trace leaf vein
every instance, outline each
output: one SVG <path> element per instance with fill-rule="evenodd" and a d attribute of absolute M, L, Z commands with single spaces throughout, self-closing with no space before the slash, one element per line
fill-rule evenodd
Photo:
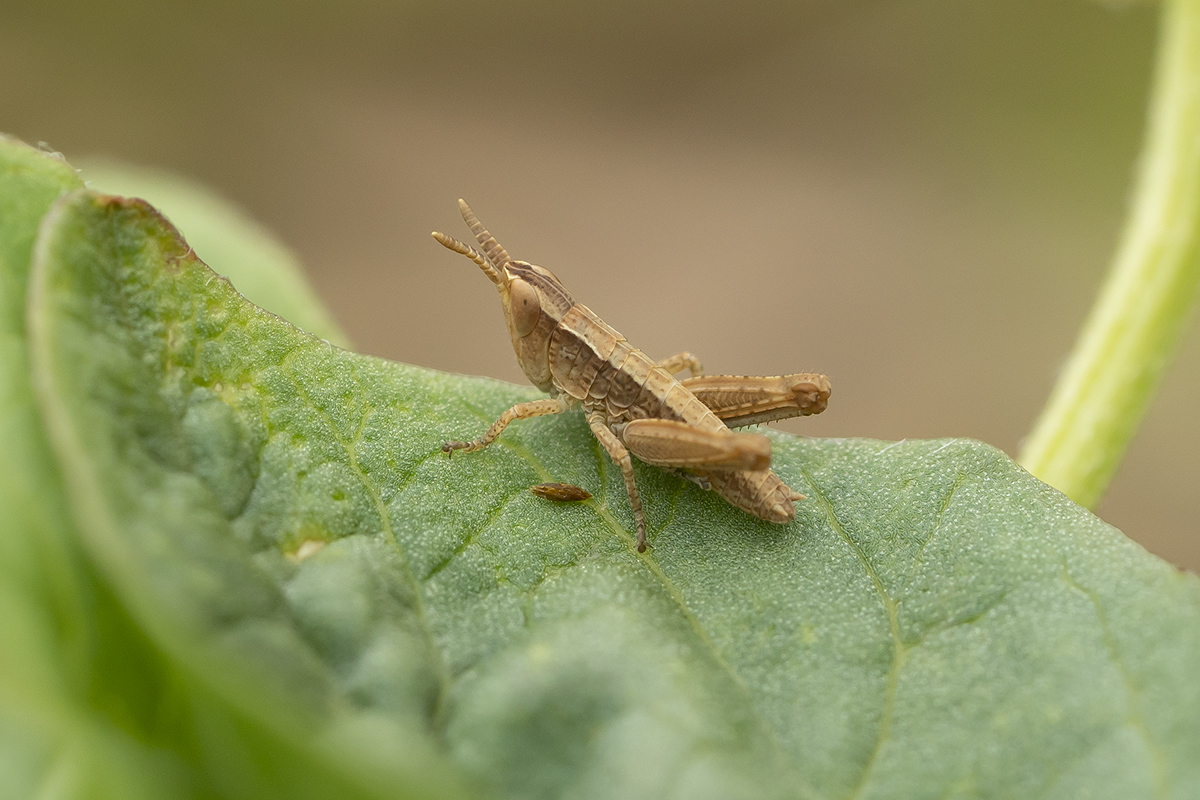
<path fill-rule="evenodd" d="M 931 626 L 921 632 L 913 639 L 906 642 L 906 647 L 910 650 L 923 644 L 931 638 L 957 628 L 974 624 L 980 621 L 1003 603 L 1012 591 L 1007 589 L 1000 592 L 982 608 L 963 617 L 955 618 L 941 624 Z"/>
<path fill-rule="evenodd" d="M 1061 577 L 1069 587 L 1085 596 L 1092 605 L 1101 628 L 1101 637 L 1109 658 L 1123 681 L 1129 706 L 1127 722 L 1145 742 L 1151 758 L 1152 780 L 1156 799 L 1170 796 L 1170 785 L 1166 770 L 1166 758 L 1151 735 L 1140 705 L 1141 690 L 1120 653 L 1103 605 L 1095 592 L 1077 582 L 1063 563 Z"/>
<path fill-rule="evenodd" d="M 874 586 L 887 614 L 893 647 L 893 656 L 885 681 L 884 705 L 881 713 L 876 741 L 857 782 L 847 796 L 847 800 L 859 797 L 867 783 L 879 753 L 890 735 L 900 671 L 905 663 L 908 650 L 900 635 L 898 615 L 898 602 L 888 594 L 881 579 L 861 548 L 847 532 L 837 517 L 830 502 L 808 471 L 801 467 L 800 472 L 808 484 L 816 501 L 828 519 L 831 526 L 852 551 Z"/>
<path fill-rule="evenodd" d="M 370 497 L 376 509 L 384 533 L 399 556 L 406 578 L 413 590 L 415 614 L 431 652 L 436 659 L 436 671 L 438 678 L 438 695 L 434 704 L 434 719 L 439 717 L 448 693 L 448 678 L 444 658 L 430 627 L 422 595 L 422 584 L 416 579 L 406 552 L 400 544 L 393 528 L 389 511 L 383 502 L 381 492 L 359 463 L 354 443 L 348 441 L 341 436 L 336 422 L 327 410 L 313 400 L 299 376 L 292 372 L 292 379 L 297 392 L 308 405 L 322 417 L 334 438 L 346 453 L 349 465 Z M 357 429 L 360 434 L 367 419 L 373 409 L 367 407 Z"/>
<path fill-rule="evenodd" d="M 486 531 L 504 511 L 507 506 L 518 496 L 522 496 L 523 492 L 517 491 L 504 496 L 496 507 L 489 511 L 484 520 L 477 528 L 468 534 L 458 546 L 444 559 L 432 567 L 423 580 L 428 581 L 446 568 L 459 556 L 466 552 L 482 533 Z"/>
<path fill-rule="evenodd" d="M 955 481 L 939 506 L 930 534 L 920 546 L 912 559 L 914 567 L 921 558 L 928 545 L 932 542 L 940 531 L 944 516 L 948 511 L 956 494 L 966 481 L 968 477 L 966 473 L 958 472 Z"/>

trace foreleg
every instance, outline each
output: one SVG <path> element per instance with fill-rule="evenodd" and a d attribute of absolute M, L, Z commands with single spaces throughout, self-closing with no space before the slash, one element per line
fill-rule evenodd
<path fill-rule="evenodd" d="M 480 438 L 470 442 L 460 441 L 447 441 L 442 446 L 442 451 L 451 454 L 456 450 L 475 451 L 483 448 L 492 443 L 511 422 L 544 415 L 561 413 L 569 408 L 569 404 L 564 398 L 549 398 L 517 404 L 505 411 Z"/>

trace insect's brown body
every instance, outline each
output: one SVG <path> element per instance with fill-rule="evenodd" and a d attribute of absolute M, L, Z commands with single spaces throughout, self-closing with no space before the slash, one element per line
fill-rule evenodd
<path fill-rule="evenodd" d="M 510 259 L 461 199 L 462 214 L 483 248 L 484 254 L 443 234 L 433 234 L 444 245 L 472 258 L 498 286 L 517 359 L 530 382 L 554 398 L 520 404 L 507 411 L 478 441 L 446 443 L 444 450 L 475 450 L 488 445 L 512 420 L 564 411 L 580 405 L 594 434 L 622 469 L 638 529 L 638 550 L 645 550 L 645 524 L 629 458 L 630 452 L 650 464 L 680 470 L 685 477 L 717 492 L 733 505 L 767 521 L 785 523 L 795 519 L 794 499 L 803 499 L 770 471 L 770 442 L 765 436 L 732 432 L 726 422 L 738 426 L 824 411 L 831 390 L 824 375 L 802 374 L 764 378 L 729 376 L 699 377 L 700 364 L 687 352 L 658 363 L 632 345 L 585 306 L 576 302 L 553 273 L 541 267 Z M 687 367 L 694 377 L 680 382 L 673 374 Z"/>
<path fill-rule="evenodd" d="M 578 400 L 588 416 L 598 415 L 622 439 L 621 430 L 627 422 L 644 419 L 660 419 L 680 422 L 699 431 L 730 432 L 729 427 L 677 379 L 599 318 L 586 306 L 574 304 L 557 326 L 550 341 L 549 361 L 555 387 Z M 781 523 L 794 520 L 793 492 L 769 469 L 708 471 L 693 466 L 691 472 L 706 481 L 730 503 L 760 518 Z M 650 463 L 657 461 L 648 451 L 641 457 Z"/>

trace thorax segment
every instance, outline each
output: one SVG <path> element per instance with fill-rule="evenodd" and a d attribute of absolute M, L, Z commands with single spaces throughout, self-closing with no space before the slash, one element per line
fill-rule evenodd
<path fill-rule="evenodd" d="M 585 408 L 601 411 L 611 423 L 646 418 L 659 418 L 675 420 L 706 429 L 725 429 L 724 423 L 678 381 L 644 353 L 631 345 L 622 335 L 581 304 L 575 304 L 560 320 L 551 338 L 549 353 L 551 374 L 556 387 L 580 401 Z"/>

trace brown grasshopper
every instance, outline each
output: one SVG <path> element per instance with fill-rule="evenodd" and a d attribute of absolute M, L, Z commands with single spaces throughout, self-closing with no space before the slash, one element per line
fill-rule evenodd
<path fill-rule="evenodd" d="M 518 361 L 531 383 L 554 397 L 517 404 L 504 412 L 478 440 L 445 442 L 443 452 L 486 448 L 512 421 L 563 412 L 579 404 L 594 435 L 621 469 L 637 527 L 637 551 L 646 550 L 646 527 L 630 455 L 650 464 L 674 470 L 706 489 L 714 490 L 736 507 L 767 521 L 786 524 L 795 518 L 794 500 L 804 499 L 770 471 L 771 443 L 764 435 L 731 432 L 730 428 L 823 412 L 830 395 L 830 384 L 825 375 L 806 373 L 771 377 L 705 376 L 698 360 L 686 351 L 656 363 L 583 305 L 576 302 L 553 273 L 542 267 L 511 259 L 461 198 L 460 211 L 484 252 L 439 232 L 431 234 L 441 245 L 471 258 L 497 287 Z M 693 376 L 681 382 L 672 376 L 686 368 Z"/>

